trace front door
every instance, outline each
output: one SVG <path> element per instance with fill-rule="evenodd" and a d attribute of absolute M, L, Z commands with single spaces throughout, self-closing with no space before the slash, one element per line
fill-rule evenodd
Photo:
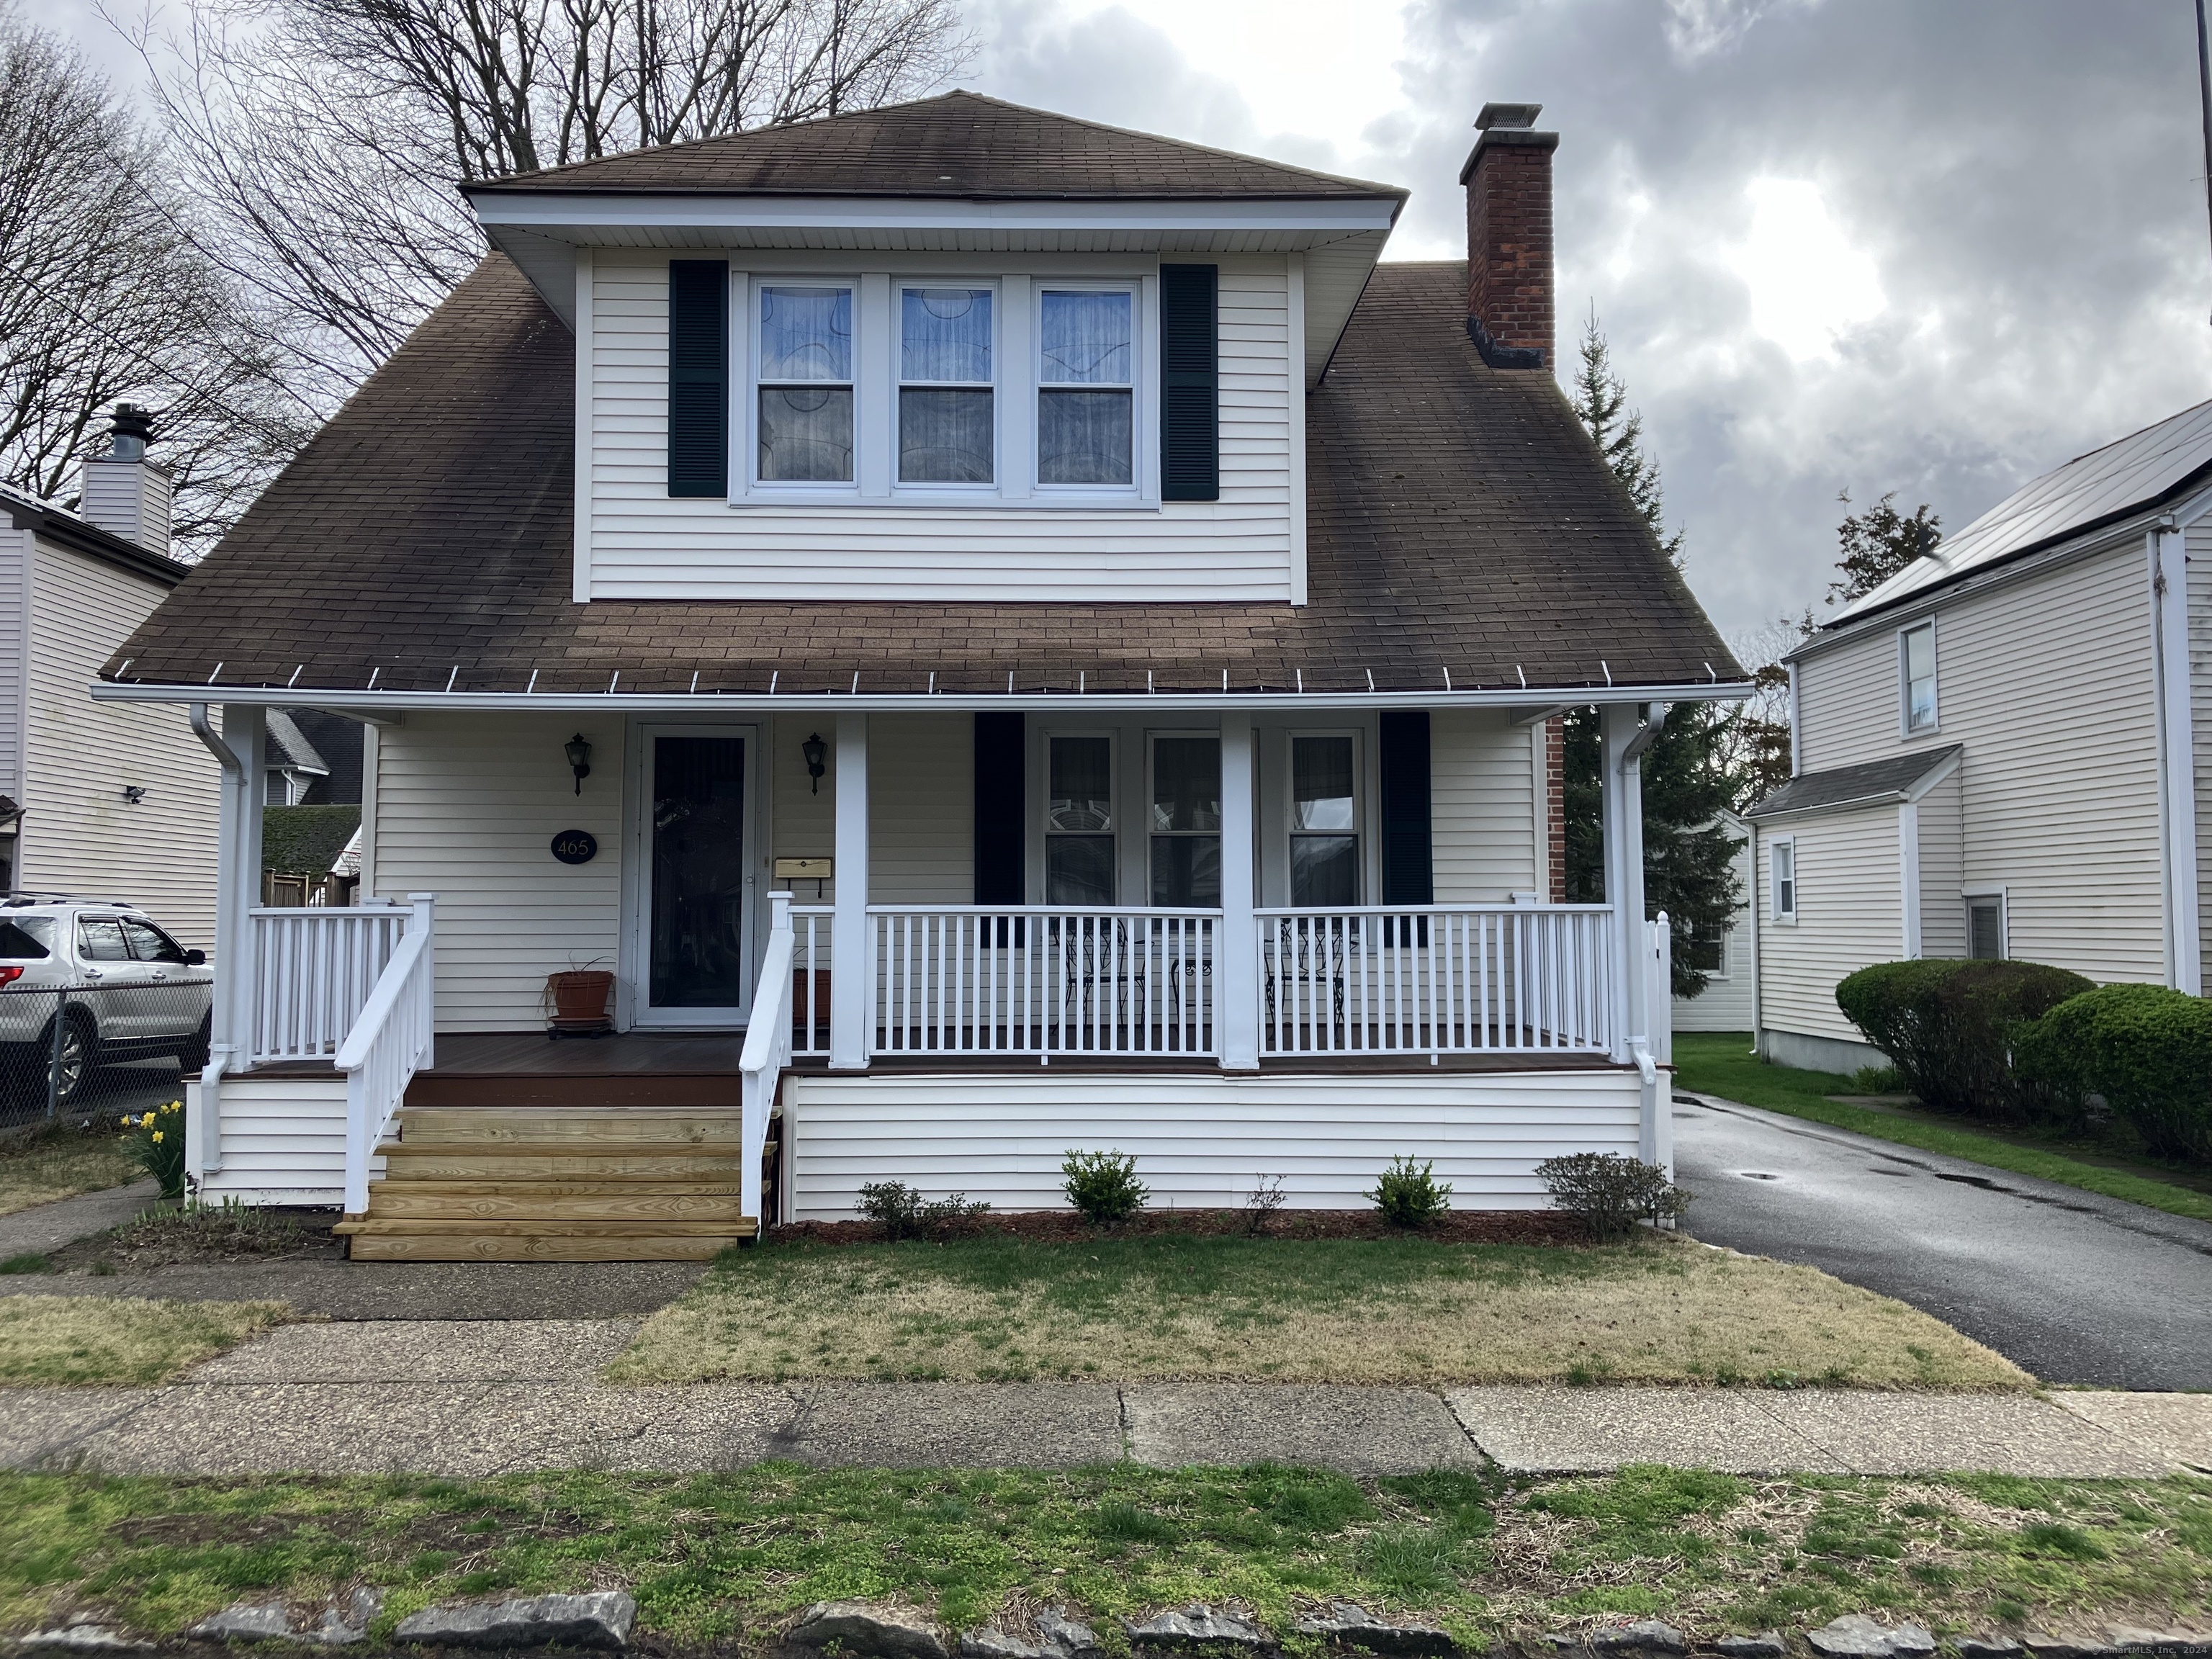
<path fill-rule="evenodd" d="M 650 726 L 644 729 L 639 797 L 644 811 L 641 868 L 645 890 L 638 896 L 640 1021 L 648 1024 L 731 1026 L 744 1022 L 752 985 L 750 730 L 728 727 Z"/>

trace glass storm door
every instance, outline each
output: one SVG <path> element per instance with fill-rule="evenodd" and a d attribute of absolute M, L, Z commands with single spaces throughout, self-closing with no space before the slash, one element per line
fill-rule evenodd
<path fill-rule="evenodd" d="M 666 1023 L 744 1018 L 751 988 L 746 737 L 718 732 L 662 731 L 647 733 L 645 794 L 648 805 L 646 914 L 647 1006 Z"/>

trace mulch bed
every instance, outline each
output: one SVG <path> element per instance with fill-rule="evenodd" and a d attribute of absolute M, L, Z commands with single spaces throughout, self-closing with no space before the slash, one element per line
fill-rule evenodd
<path fill-rule="evenodd" d="M 1279 1240 L 1421 1238 L 1443 1243 L 1552 1246 L 1588 1244 L 1590 1236 L 1579 1218 L 1552 1211 L 1454 1211 L 1415 1233 L 1391 1224 L 1372 1210 L 1281 1210 L 1267 1220 L 1261 1237 Z M 1087 1243 L 1103 1237 L 1220 1237 L 1248 1233 L 1246 1217 L 1233 1210 L 1148 1211 L 1114 1227 L 1098 1227 L 1071 1210 L 989 1213 L 945 1223 L 930 1234 L 939 1239 L 1008 1236 L 1042 1243 Z M 795 1222 L 772 1228 L 769 1241 L 843 1246 L 885 1243 L 883 1225 L 871 1221 Z"/>
<path fill-rule="evenodd" d="M 343 1243 L 330 1231 L 338 1218 L 333 1210 L 234 1207 L 228 1211 L 216 1206 L 195 1211 L 161 1209 L 109 1231 L 79 1241 L 51 1253 L 49 1272 L 137 1271 L 163 1267 L 302 1257 L 338 1258 L 343 1255 Z"/>

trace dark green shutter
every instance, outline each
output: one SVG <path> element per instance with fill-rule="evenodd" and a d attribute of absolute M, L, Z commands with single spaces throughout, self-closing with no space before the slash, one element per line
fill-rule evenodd
<path fill-rule="evenodd" d="M 1211 264 L 1164 264 L 1161 267 L 1162 458 L 1162 496 L 1166 501 L 1217 501 L 1219 497 L 1218 425 L 1218 267 Z"/>
<path fill-rule="evenodd" d="M 1382 902 L 1387 904 L 1425 905 L 1433 902 L 1430 716 L 1426 711 L 1384 711 L 1380 716 L 1380 775 Z"/>
<path fill-rule="evenodd" d="M 726 496 L 729 468 L 728 337 L 728 262 L 672 259 L 669 267 L 669 408 L 668 491 L 670 496 Z"/>
<path fill-rule="evenodd" d="M 1022 714 L 977 713 L 974 717 L 974 902 L 979 905 L 1020 905 L 1026 899 L 1025 821 L 1025 719 Z"/>

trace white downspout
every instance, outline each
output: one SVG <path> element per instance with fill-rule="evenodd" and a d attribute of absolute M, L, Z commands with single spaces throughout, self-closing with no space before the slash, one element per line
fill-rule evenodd
<path fill-rule="evenodd" d="M 2192 720 L 2189 657 L 2186 557 L 2178 522 L 2169 514 L 2152 528 L 2147 538 L 2154 652 L 2161 863 L 2167 984 L 2193 995 L 2203 994 Z"/>

